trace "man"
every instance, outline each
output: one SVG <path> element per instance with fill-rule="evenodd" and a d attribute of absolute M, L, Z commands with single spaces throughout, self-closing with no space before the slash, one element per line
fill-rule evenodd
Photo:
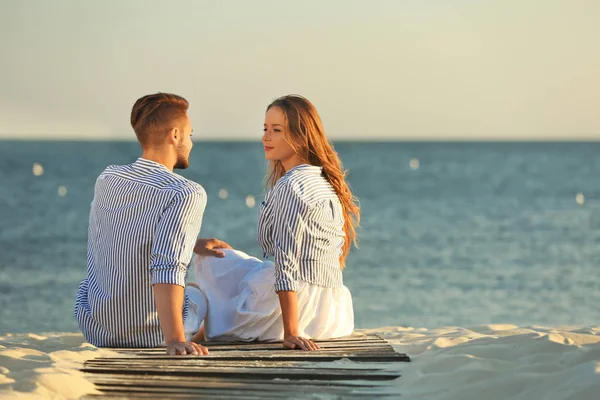
<path fill-rule="evenodd" d="M 186 275 L 206 204 L 206 193 L 200 185 L 173 173 L 173 169 L 187 169 L 192 146 L 192 127 L 187 112 L 189 104 L 184 98 L 173 94 L 160 93 L 145 96 L 137 100 L 131 112 L 131 124 L 142 149 L 142 155 L 133 164 L 107 167 L 97 179 L 90 212 L 88 238 L 88 275 L 79 286 L 74 314 L 87 341 L 99 347 L 156 347 L 166 342 L 167 354 L 209 354 L 205 347 L 187 340 L 184 330 L 184 322 L 190 312 L 190 301 L 184 290 Z"/>

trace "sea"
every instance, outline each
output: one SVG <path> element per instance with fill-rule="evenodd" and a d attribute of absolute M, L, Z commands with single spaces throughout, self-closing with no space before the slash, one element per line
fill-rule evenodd
<path fill-rule="evenodd" d="M 358 248 L 351 250 L 343 280 L 353 294 L 356 328 L 474 326 L 509 323 L 519 326 L 595 326 L 600 322 L 600 143 L 492 142 L 333 142 L 348 172 L 347 178 L 360 202 L 362 215 Z M 0 333 L 77 332 L 73 309 L 77 287 L 86 274 L 88 214 L 96 178 L 107 165 L 132 163 L 142 152 L 135 142 L 0 141 Z M 208 200 L 200 236 L 219 238 L 256 257 L 262 254 L 256 242 L 257 207 L 264 193 L 265 160 L 260 142 L 199 142 L 192 149 L 189 168 L 178 173 L 201 184 L 207 190 Z"/>

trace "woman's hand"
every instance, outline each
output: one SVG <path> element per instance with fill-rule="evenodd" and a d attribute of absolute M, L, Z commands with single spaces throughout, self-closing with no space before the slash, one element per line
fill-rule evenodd
<path fill-rule="evenodd" d="M 224 252 L 217 249 L 233 249 L 230 245 L 223 241 L 219 240 L 215 238 L 198 238 L 193 250 L 195 253 L 201 256 L 213 256 L 221 258 L 225 256 Z"/>
<path fill-rule="evenodd" d="M 296 335 L 291 335 L 286 337 L 285 337 L 283 342 L 283 346 L 290 349 L 294 349 L 298 348 L 302 350 L 308 351 L 312 351 L 320 349 L 320 348 L 317 344 L 310 340 Z"/>
<path fill-rule="evenodd" d="M 293 291 L 278 291 L 277 293 L 279 297 L 282 313 L 282 317 L 284 328 L 284 337 L 283 346 L 292 349 L 299 349 L 307 351 L 311 351 L 318 350 L 320 347 L 310 340 L 299 335 L 298 320 L 298 308 L 297 293 Z"/>

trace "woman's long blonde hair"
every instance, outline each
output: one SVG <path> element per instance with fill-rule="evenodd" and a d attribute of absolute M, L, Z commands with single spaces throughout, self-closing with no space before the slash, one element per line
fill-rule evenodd
<path fill-rule="evenodd" d="M 302 160 L 308 164 L 322 167 L 324 175 L 334 189 L 341 203 L 343 209 L 345 238 L 340 259 L 341 265 L 344 269 L 346 259 L 352 244 L 357 245 L 356 227 L 360 224 L 360 208 L 357 200 L 353 195 L 349 186 L 346 181 L 347 171 L 343 169 L 341 161 L 333 147 L 326 138 L 320 117 L 314 105 L 304 97 L 297 95 L 288 95 L 276 99 L 267 107 L 267 111 L 273 107 L 277 107 L 283 112 L 285 120 L 285 138 Z M 269 161 L 269 172 L 267 176 L 267 188 L 273 188 L 276 183 L 286 172 L 280 161 Z"/>

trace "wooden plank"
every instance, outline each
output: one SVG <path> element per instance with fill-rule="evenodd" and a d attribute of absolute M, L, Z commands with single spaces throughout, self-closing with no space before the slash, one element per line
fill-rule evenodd
<path fill-rule="evenodd" d="M 291 351 L 283 347 L 280 343 L 248 343 L 240 344 L 224 343 L 213 348 L 209 355 L 201 356 L 202 359 L 208 359 L 217 358 L 221 360 L 258 360 L 301 361 L 308 360 L 319 361 L 338 360 L 342 358 L 359 361 L 382 361 L 393 362 L 400 361 L 404 362 L 411 360 L 404 354 L 399 354 L 394 351 L 391 345 L 378 336 L 372 335 L 361 341 L 355 338 L 321 342 L 321 350 L 313 352 Z M 162 359 L 173 358 L 182 359 L 182 356 L 170 356 L 166 355 L 163 348 L 156 348 L 152 349 L 114 349 L 125 356 Z M 186 359 L 194 357 L 189 355 Z"/>
<path fill-rule="evenodd" d="M 130 366 L 135 367 L 148 365 L 167 368 L 174 366 L 191 369 L 214 368 L 254 368 L 258 369 L 267 368 L 278 368 L 304 370 L 312 371 L 317 370 L 341 369 L 360 370 L 367 372 L 375 372 L 389 369 L 386 364 L 376 363 L 367 364 L 352 362 L 345 362 L 341 364 L 324 363 L 304 362 L 258 361 L 242 361 L 238 360 L 232 361 L 191 359 L 185 362 L 169 360 L 165 362 L 156 361 L 146 362 L 142 360 L 131 363 L 116 361 L 114 365 L 110 360 L 91 360 L 86 363 L 84 368 L 98 368 L 102 367 L 111 368 L 124 368 Z M 124 371 L 119 373 L 126 373 Z"/>
<path fill-rule="evenodd" d="M 346 387 L 367 388 L 376 387 L 384 385 L 384 381 L 376 381 L 358 380 L 342 381 L 338 380 L 329 382 L 324 380 L 310 380 L 304 379 L 292 380 L 284 378 L 275 379 L 260 377 L 242 377 L 233 381 L 225 376 L 207 376 L 197 380 L 195 376 L 181 376 L 161 375 L 150 373 L 143 376 L 134 376 L 124 380 L 122 374 L 102 374 L 94 375 L 90 380 L 98 385 L 108 385 L 123 384 L 128 386 L 142 384 L 157 387 L 190 387 L 217 388 L 233 388 L 237 387 L 241 388 L 260 387 L 267 385 L 274 391 L 287 390 L 285 388 L 311 385 L 317 387 Z M 283 386 L 279 388 L 275 387 Z"/>
<path fill-rule="evenodd" d="M 387 344 L 389 343 L 379 335 L 372 335 L 357 334 L 339 338 L 317 340 L 313 340 L 320 345 L 332 343 L 331 344 L 348 342 L 349 343 L 353 342 L 364 343 L 379 342 Z M 282 347 L 281 342 L 270 342 L 250 341 L 246 342 L 240 341 L 206 341 L 200 343 L 208 347 L 233 346 L 241 346 L 245 347 L 251 345 Z M 119 352 L 134 352 L 152 350 L 164 350 L 164 346 L 160 348 L 112 348 L 112 350 Z"/>
<path fill-rule="evenodd" d="M 370 372 L 381 371 L 385 368 L 379 368 L 377 364 L 369 364 L 368 366 L 358 363 L 346 363 L 340 366 L 338 365 L 332 367 L 331 364 L 296 362 L 283 363 L 278 361 L 246 361 L 240 360 L 232 361 L 206 360 L 199 358 L 194 359 L 189 358 L 180 362 L 171 362 L 174 360 L 156 361 L 152 360 L 151 363 L 144 359 L 134 359 L 130 362 L 125 359 L 97 359 L 89 360 L 85 363 L 85 367 L 98 367 L 115 365 L 120 366 L 152 365 L 167 366 L 174 366 L 184 368 L 265 368 L 280 368 L 283 366 L 287 369 L 309 370 L 320 369 L 332 370 L 339 369 L 360 370 Z"/>
<path fill-rule="evenodd" d="M 158 392 L 171 394 L 184 393 L 216 393 L 228 394 L 238 392 L 248 394 L 253 393 L 262 395 L 266 397 L 270 395 L 277 397 L 289 397 L 298 393 L 307 393 L 348 394 L 352 393 L 364 395 L 368 393 L 374 394 L 386 388 L 375 384 L 363 385 L 354 382 L 336 383 L 305 381 L 297 381 L 291 382 L 284 380 L 259 381 L 248 379 L 241 379 L 233 382 L 227 379 L 208 378 L 199 380 L 186 380 L 164 381 L 155 376 L 149 376 L 144 379 L 122 381 L 118 376 L 114 379 L 93 379 L 98 389 L 103 390 Z"/>
<path fill-rule="evenodd" d="M 208 398 L 231 399 L 312 398 L 316 395 L 339 398 L 384 398 L 392 387 L 388 383 L 401 377 L 399 372 L 364 364 L 364 362 L 405 362 L 411 359 L 404 354 L 396 353 L 388 342 L 376 335 L 356 335 L 351 337 L 319 342 L 321 349 L 313 352 L 286 349 L 279 343 L 253 342 L 249 343 L 217 342 L 206 342 L 211 354 L 204 356 L 166 356 L 164 348 L 126 349 L 115 349 L 121 356 L 88 360 L 82 370 L 102 394 L 89 397 L 166 398 Z M 351 364 L 336 365 L 329 362 L 342 359 L 351 361 Z M 394 399 L 398 395 L 394 390 Z"/>
<path fill-rule="evenodd" d="M 300 354 L 294 354 L 290 353 L 280 355 L 266 354 L 232 354 L 216 356 L 212 355 L 195 357 L 205 360 L 236 361 L 265 361 L 269 360 L 273 361 L 290 362 L 296 361 L 331 362 L 346 359 L 351 361 L 368 362 L 409 362 L 410 358 L 405 354 L 376 353 L 354 354 L 328 354 L 330 355 L 311 354 L 307 351 Z M 161 356 L 153 356 L 143 357 L 147 360 L 169 360 L 178 361 L 182 360 L 183 356 L 171 356 L 167 355 Z M 196 356 L 186 356 L 191 359 Z M 127 360 L 127 358 L 123 358 L 120 360 Z"/>
<path fill-rule="evenodd" d="M 139 357 L 139 359 L 145 359 L 148 363 L 161 361 L 166 362 L 188 362 L 187 360 L 196 360 L 198 359 L 207 360 L 250 362 L 264 362 L 268 361 L 277 362 L 330 362 L 342 360 L 346 360 L 360 362 L 409 362 L 410 358 L 405 354 L 387 354 L 389 353 L 377 354 L 368 353 L 366 354 L 334 354 L 326 355 L 288 354 L 275 356 L 266 354 L 264 355 L 259 354 L 243 355 L 225 355 L 216 357 L 204 356 L 187 356 L 185 361 L 181 360 L 185 357 L 179 356 L 159 356 Z M 127 361 L 127 358 L 113 359 L 116 360 Z"/>
<path fill-rule="evenodd" d="M 395 372 L 378 371 L 369 371 L 354 369 L 320 369 L 264 368 L 249 368 L 245 367 L 233 368 L 212 368 L 203 366 L 202 368 L 191 368 L 187 366 L 165 365 L 135 365 L 129 366 L 121 364 L 117 365 L 96 366 L 86 365 L 82 372 L 101 374 L 111 374 L 120 373 L 124 375 L 138 375 L 157 374 L 181 377 L 189 376 L 202 377 L 215 376 L 236 379 L 246 378 L 251 379 L 289 379 L 322 380 L 331 381 L 338 380 L 361 379 L 372 381 L 379 380 L 392 380 L 397 378 L 401 375 Z"/>
<path fill-rule="evenodd" d="M 209 343 L 205 345 L 207 346 L 210 352 L 233 351 L 257 351 L 261 350 L 268 351 L 289 351 L 290 349 L 283 347 L 281 343 L 252 343 L 244 345 L 231 345 L 233 344 L 214 346 Z M 392 348 L 386 341 L 375 341 L 368 343 L 364 343 L 353 341 L 352 342 L 324 343 L 319 344 L 321 350 L 355 348 L 375 348 L 379 347 Z M 165 352 L 165 348 L 144 348 L 140 349 L 111 349 L 114 351 L 124 354 L 133 354 L 137 355 L 142 354 L 159 354 Z"/>
<path fill-rule="evenodd" d="M 383 390 L 358 390 L 354 388 L 315 388 L 303 386 L 296 391 L 285 391 L 271 392 L 267 391 L 268 387 L 255 389 L 232 389 L 228 388 L 218 389 L 197 387 L 193 388 L 160 388 L 146 387 L 145 385 L 125 387 L 118 386 L 102 386 L 103 393 L 98 395 L 90 395 L 85 398 L 128 398 L 172 399 L 176 398 L 193 399 L 217 399 L 221 400 L 232 399 L 298 399 L 332 398 L 341 399 L 398 399 L 398 394 L 391 394 Z"/>
<path fill-rule="evenodd" d="M 376 353 L 391 354 L 395 353 L 392 347 L 387 345 L 378 345 L 370 347 L 353 347 L 322 348 L 313 352 L 306 352 L 299 350 L 292 351 L 291 349 L 278 348 L 274 350 L 258 348 L 259 349 L 247 349 L 243 350 L 235 349 L 220 351 L 210 351 L 208 355 L 201 355 L 195 358 L 203 358 L 218 357 L 230 355 L 236 355 L 245 356 L 267 354 L 275 356 L 290 354 L 304 353 L 321 355 L 356 354 L 374 354 Z M 134 354 L 130 353 L 126 354 L 120 353 L 125 356 L 146 357 L 155 357 L 168 356 L 164 350 L 156 352 L 156 351 L 151 352 L 141 351 Z"/>
<path fill-rule="evenodd" d="M 215 362 L 198 360 L 198 362 L 178 363 L 174 363 L 170 361 L 164 362 L 153 362 L 149 363 L 144 360 L 138 360 L 132 362 L 105 360 L 91 360 L 85 363 L 84 369 L 99 369 L 111 368 L 115 369 L 127 367 L 138 368 L 148 367 L 186 369 L 226 369 L 231 368 L 238 369 L 242 368 L 266 370 L 283 368 L 286 370 L 311 371 L 321 369 L 329 371 L 362 371 L 366 373 L 381 371 L 386 369 L 374 367 L 373 364 L 368 367 L 355 363 L 350 363 L 346 365 L 330 367 L 330 364 L 310 363 L 295 363 L 265 362 L 246 362 L 240 361 L 228 362 Z M 127 374 L 127 371 L 122 372 Z"/>

